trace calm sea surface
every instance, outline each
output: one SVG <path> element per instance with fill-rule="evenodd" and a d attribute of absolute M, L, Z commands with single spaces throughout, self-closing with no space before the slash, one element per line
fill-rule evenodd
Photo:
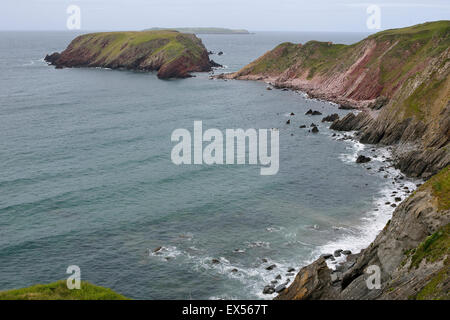
<path fill-rule="evenodd" d="M 357 250 L 367 244 L 390 216 L 391 211 L 381 208 L 382 197 L 387 195 L 391 180 L 367 168 L 381 166 L 382 162 L 373 161 L 368 165 L 354 164 L 356 153 L 371 153 L 370 148 L 350 141 L 337 141 L 320 118 L 303 115 L 310 108 L 321 111 L 325 115 L 336 112 L 342 115 L 346 113 L 329 103 L 307 99 L 300 93 L 277 90 L 267 91 L 265 84 L 256 82 L 209 80 L 207 72 L 191 79 L 166 81 L 158 80 L 156 74 L 98 69 L 69 69 L 57 70 L 43 62 L 44 54 L 63 50 L 76 35 L 69 32 L 1 32 L 0 37 L 0 291 L 67 278 L 66 270 L 69 265 L 79 265 L 83 280 L 111 288 L 131 298 L 148 299 L 271 298 L 261 294 L 262 288 L 280 273 L 285 282 L 287 267 L 300 267 L 324 252 L 337 248 Z M 239 165 L 218 166 L 196 165 L 175 166 L 171 161 L 171 132 L 179 127 L 193 131 L 193 120 L 203 120 L 203 128 L 280 128 L 280 170 L 276 176 L 261 176 L 259 166 Z M 225 52 L 223 56 L 211 55 L 212 59 L 226 66 L 221 72 L 235 71 L 283 41 L 302 42 L 313 39 L 350 44 L 363 38 L 364 34 L 314 33 L 260 33 L 250 35 L 200 35 L 208 50 Z M 298 125 L 320 123 L 319 134 L 312 134 Z M 294 112 L 290 126 L 285 124 L 290 112 Z M 272 272 L 265 269 L 270 263 L 278 265 Z M 153 248 L 163 246 L 160 254 L 152 254 Z"/>

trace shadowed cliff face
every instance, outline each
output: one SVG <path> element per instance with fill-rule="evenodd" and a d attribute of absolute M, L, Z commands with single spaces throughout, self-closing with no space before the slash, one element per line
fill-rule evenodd
<path fill-rule="evenodd" d="M 332 129 L 345 131 L 358 130 L 361 142 L 370 144 L 395 145 L 394 152 L 397 167 L 410 176 L 428 178 L 450 163 L 450 149 L 448 144 L 450 139 L 450 21 L 438 21 L 400 29 L 387 30 L 373 35 L 353 45 L 344 45 L 313 41 L 303 44 L 283 43 L 235 73 L 221 76 L 227 78 L 249 80 L 261 80 L 269 82 L 278 87 L 286 87 L 305 91 L 311 96 L 336 102 L 345 108 L 358 108 L 364 111 L 357 116 L 352 114 L 333 123 Z"/>
<path fill-rule="evenodd" d="M 450 205 L 448 196 L 450 192 L 450 169 L 447 167 L 417 190 L 395 210 L 392 218 L 374 241 L 361 253 L 349 256 L 341 269 L 333 271 L 328 268 L 323 257 L 300 270 L 290 287 L 282 292 L 276 299 L 293 299 L 297 300 L 320 299 L 449 299 L 450 281 Z M 381 289 L 369 289 L 366 281 L 372 273 L 367 271 L 374 265 L 380 268 Z"/>
<path fill-rule="evenodd" d="M 184 34 L 174 31 L 145 31 L 141 32 L 113 32 L 97 33 L 82 35 L 73 40 L 67 48 L 62 53 L 55 53 L 46 56 L 45 60 L 57 68 L 68 67 L 101 67 L 115 69 L 124 69 L 148 71 L 158 71 L 158 77 L 162 79 L 173 78 L 184 78 L 189 77 L 191 72 L 210 71 L 212 67 L 219 66 L 209 59 L 207 51 L 200 39 L 192 34 Z"/>

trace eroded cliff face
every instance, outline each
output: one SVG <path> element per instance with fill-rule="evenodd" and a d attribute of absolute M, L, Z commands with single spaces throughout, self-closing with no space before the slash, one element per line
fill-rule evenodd
<path fill-rule="evenodd" d="M 368 248 L 357 254 L 347 256 L 347 260 L 336 270 L 329 269 L 324 258 L 320 258 L 313 263 L 301 269 L 290 287 L 281 292 L 277 299 L 422 299 L 449 298 L 449 254 L 450 178 L 449 174 L 450 154 L 450 21 L 438 21 L 400 29 L 387 30 L 373 35 L 351 46 L 313 41 L 303 44 L 282 43 L 278 46 L 236 73 L 221 75 L 221 78 L 265 81 L 277 87 L 290 88 L 303 91 L 314 97 L 336 102 L 343 108 L 357 108 L 362 112 L 352 113 L 332 123 L 331 129 L 343 131 L 356 131 L 358 139 L 365 144 L 392 145 L 395 166 L 408 175 L 429 180 L 398 206 L 390 221 Z M 373 267 L 380 269 L 381 289 L 370 289 L 366 282 Z"/>
<path fill-rule="evenodd" d="M 192 34 L 185 34 L 174 31 L 144 31 L 140 32 L 109 32 L 88 34 L 80 36 L 73 40 L 63 52 L 46 55 L 45 60 L 58 68 L 67 67 L 101 67 L 115 69 L 124 69 L 148 71 L 158 71 L 158 77 L 163 79 L 172 78 L 184 78 L 189 77 L 191 72 L 197 72 L 210 71 L 212 67 L 220 66 L 213 61 L 209 59 L 208 52 L 199 38 Z"/>
<path fill-rule="evenodd" d="M 449 204 L 450 180 L 450 169 L 447 167 L 417 190 L 395 210 L 392 218 L 369 247 L 358 254 L 348 256 L 346 262 L 336 270 L 329 270 L 323 256 L 310 265 L 302 268 L 291 285 L 279 295 L 276 299 L 296 299 L 300 300 L 315 299 L 449 299 L 450 281 L 450 208 Z M 367 281 L 372 282 L 369 278 L 373 273 L 373 266 L 379 267 L 381 288 L 377 289 L 367 285 Z"/>
<path fill-rule="evenodd" d="M 450 21 L 438 21 L 400 29 L 387 30 L 373 35 L 353 45 L 341 45 L 323 42 L 311 41 L 305 44 L 283 43 L 234 74 L 221 75 L 223 78 L 267 81 L 278 87 L 286 87 L 307 92 L 310 96 L 336 102 L 344 108 L 357 108 L 364 111 L 356 116 L 352 114 L 333 123 L 331 129 L 348 131 L 353 130 L 359 131 L 359 139 L 364 143 L 387 145 L 395 145 L 394 152 L 397 167 L 410 176 L 428 178 L 450 163 L 450 106 Z"/>

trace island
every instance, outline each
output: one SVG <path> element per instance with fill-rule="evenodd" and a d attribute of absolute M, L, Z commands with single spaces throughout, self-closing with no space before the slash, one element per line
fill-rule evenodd
<path fill-rule="evenodd" d="M 192 72 L 206 72 L 211 71 L 213 67 L 220 67 L 220 65 L 209 59 L 208 52 L 200 39 L 193 34 L 183 33 L 171 30 L 163 31 L 144 31 L 91 33 L 79 36 L 73 40 L 65 50 L 60 53 L 56 52 L 45 57 L 45 61 L 57 68 L 70 67 L 96 67 L 145 71 L 157 71 L 158 78 L 162 79 L 190 77 Z"/>
<path fill-rule="evenodd" d="M 219 75 L 215 78 L 264 81 L 274 88 L 298 90 L 312 97 L 335 102 L 343 109 L 360 109 L 358 113 L 350 112 L 340 120 L 338 115 L 323 118 L 332 122 L 330 128 L 339 131 L 356 131 L 356 137 L 360 142 L 372 145 L 389 146 L 393 154 L 392 165 L 408 176 L 422 179 L 426 181 L 404 199 L 396 198 L 395 211 L 385 227 L 367 248 L 358 253 L 341 250 L 324 254 L 311 264 L 303 267 L 289 286 L 285 285 L 274 290 L 267 284 L 267 291 L 280 293 L 276 299 L 310 300 L 321 299 L 450 299 L 450 197 L 450 20 L 430 22 L 404 28 L 387 30 L 374 34 L 352 45 L 336 44 L 329 42 L 310 41 L 304 44 L 283 43 L 235 73 Z M 370 274 L 375 272 L 374 266 L 378 268 L 381 281 L 379 288 L 370 288 L 367 284 Z M 330 268 L 328 262 L 345 253 L 345 260 Z M 363 157 L 359 164 L 371 160 Z"/>
<path fill-rule="evenodd" d="M 165 30 L 173 30 L 185 33 L 202 34 L 225 34 L 240 35 L 251 34 L 248 30 L 242 29 L 230 29 L 226 28 L 208 27 L 192 27 L 170 28 L 162 28 L 154 27 L 146 30 L 156 31 Z"/>

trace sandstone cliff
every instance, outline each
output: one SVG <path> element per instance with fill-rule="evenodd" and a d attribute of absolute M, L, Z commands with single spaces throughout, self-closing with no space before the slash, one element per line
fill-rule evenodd
<path fill-rule="evenodd" d="M 46 61 L 58 68 L 67 67 L 100 67 L 116 69 L 124 69 L 148 71 L 158 71 L 158 77 L 163 79 L 172 78 L 182 78 L 189 77 L 191 72 L 210 71 L 212 67 L 220 66 L 208 58 L 208 52 L 199 38 L 192 34 L 187 34 L 167 30 L 165 31 L 118 32 L 93 33 L 80 36 L 74 39 L 62 53 L 54 53 L 45 57 Z"/>
<path fill-rule="evenodd" d="M 354 45 L 343 45 L 313 41 L 303 44 L 283 43 L 234 74 L 221 74 L 220 78 L 266 81 L 275 86 L 296 89 L 307 93 L 311 96 L 336 102 L 343 108 L 356 108 L 362 110 L 358 114 L 350 113 L 342 119 L 333 121 L 331 129 L 345 131 L 356 131 L 358 139 L 364 143 L 384 145 L 392 145 L 395 166 L 408 175 L 429 180 L 417 190 L 396 209 L 390 221 L 368 248 L 357 254 L 349 255 L 346 261 L 335 270 L 329 269 L 323 257 L 300 270 L 292 284 L 278 295 L 278 299 L 424 299 L 449 298 L 449 262 L 450 178 L 449 174 L 450 154 L 450 21 L 438 21 L 400 29 L 387 30 L 370 36 Z M 381 273 L 381 288 L 370 290 L 366 283 L 370 266 L 379 266 Z"/>

